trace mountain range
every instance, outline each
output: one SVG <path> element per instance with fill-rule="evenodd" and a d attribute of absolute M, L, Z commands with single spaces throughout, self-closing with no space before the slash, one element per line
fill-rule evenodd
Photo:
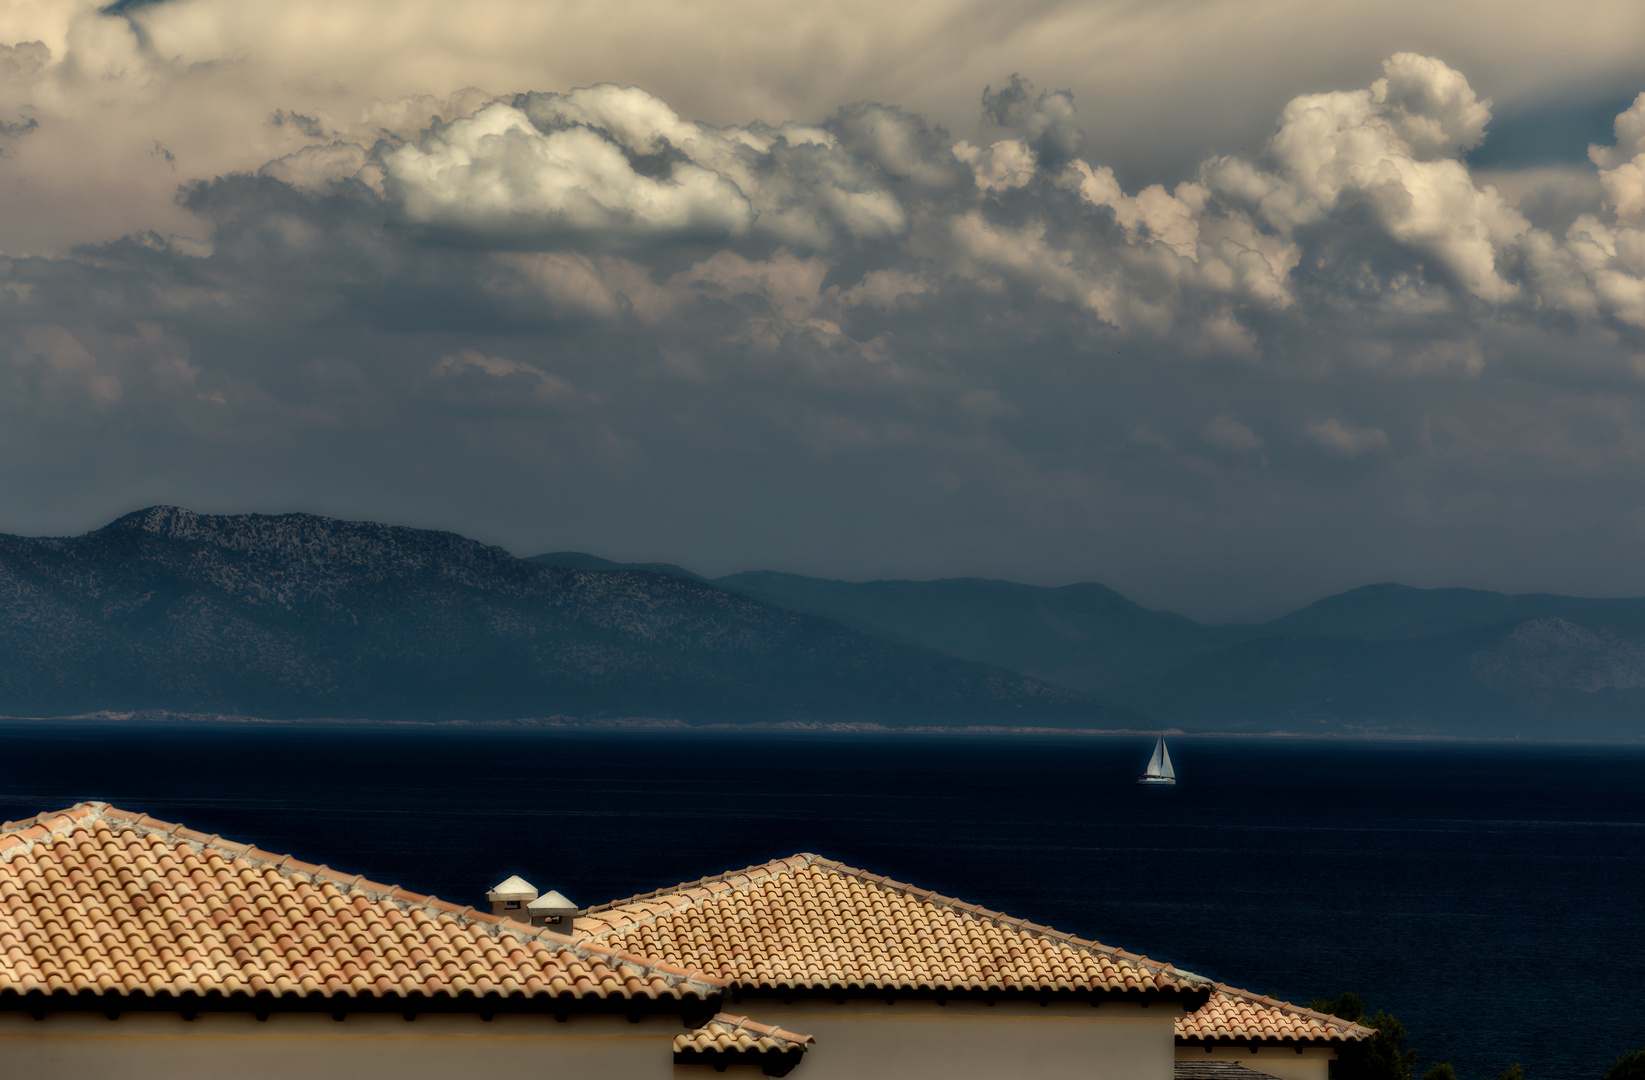
<path fill-rule="evenodd" d="M 1633 739 L 1645 736 L 1645 599 L 1601 599 L 1378 584 L 1338 594 L 1263 624 L 1205 625 L 1175 614 L 1148 609 L 1093 582 L 1046 588 L 986 579 L 848 582 L 761 571 L 722 576 L 714 583 L 770 604 L 825 617 L 873 636 L 1014 670 L 1151 717 L 1158 724 L 1203 731 L 1373 733 Z"/>
<path fill-rule="evenodd" d="M 1210 625 L 1142 606 L 1097 583 L 1042 587 L 984 579 L 847 582 L 757 570 L 709 580 L 671 563 L 624 564 L 581 552 L 558 552 L 526 559 L 454 534 L 295 514 L 215 516 L 156 506 L 71 539 L 0 536 L 0 715 L 41 716 L 148 710 L 286 718 L 488 721 L 549 718 L 706 724 L 863 722 L 892 727 L 1178 728 L 1191 731 L 1394 734 L 1635 740 L 1645 735 L 1645 601 L 1376 585 L 1329 597 L 1265 624 Z"/>
<path fill-rule="evenodd" d="M 1037 726 L 1133 726 L 1143 719 L 1019 673 L 861 634 L 827 619 L 785 609 L 680 574 L 543 565 L 456 535 L 301 515 L 216 517 L 156 506 L 74 539 L 0 537 L 0 713 L 15 716 L 77 715 L 97 711 L 167 710 L 287 718 L 482 720 L 553 717 L 650 719 L 690 723 L 805 721 Z"/>

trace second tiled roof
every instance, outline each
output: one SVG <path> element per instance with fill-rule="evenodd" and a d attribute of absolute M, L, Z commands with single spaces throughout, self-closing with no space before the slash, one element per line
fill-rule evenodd
<path fill-rule="evenodd" d="M 1163 964 L 806 853 L 591 909 L 576 921 L 576 930 L 599 942 L 707 972 L 745 989 L 875 990 L 1063 992 L 1191 997 L 1209 992 L 1209 981 Z"/>
<path fill-rule="evenodd" d="M 1219 984 L 1206 1005 L 1176 1020 L 1176 1039 L 1179 1044 L 1200 1045 L 1221 1043 L 1256 1044 L 1337 1044 L 1360 1041 L 1375 1033 L 1372 1029 L 1343 1019 L 1248 991 Z"/>

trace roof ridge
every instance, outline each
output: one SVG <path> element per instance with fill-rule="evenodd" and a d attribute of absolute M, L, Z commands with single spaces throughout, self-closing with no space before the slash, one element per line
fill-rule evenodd
<path fill-rule="evenodd" d="M 801 1036 L 798 1032 L 786 1031 L 775 1024 L 762 1024 L 762 1022 L 732 1013 L 717 1013 L 709 1020 L 709 1024 L 718 1024 L 723 1027 L 729 1027 L 734 1031 L 751 1031 L 758 1035 L 786 1042 L 816 1042 L 816 1036 Z"/>
<path fill-rule="evenodd" d="M 668 984 L 695 983 L 716 992 L 730 986 L 726 980 L 653 957 L 644 956 L 476 910 L 473 906 L 462 907 L 439 898 L 368 880 L 363 874 L 349 875 L 330 868 L 221 838 L 220 834 L 208 835 L 182 825 L 123 810 L 99 801 L 87 801 L 61 811 L 42 812 L 31 819 L 0 823 L 0 864 L 48 837 L 59 838 L 80 827 L 102 822 L 112 828 L 128 828 L 143 836 L 158 835 L 190 846 L 198 852 L 208 850 L 261 867 L 272 867 L 283 876 L 302 874 L 314 881 L 325 880 L 345 892 L 359 892 L 371 899 L 423 910 L 436 916 L 447 915 L 465 925 L 475 925 L 496 938 L 505 932 L 522 942 L 539 941 L 586 959 L 592 954 L 662 975 Z"/>
<path fill-rule="evenodd" d="M 755 1021 L 748 1016 L 722 1012 L 717 1014 L 701 1026 L 705 1028 L 714 1025 L 729 1028 L 732 1033 L 739 1031 L 748 1031 L 775 1040 L 803 1045 L 816 1042 L 814 1036 L 787 1031 L 779 1026 Z"/>
<path fill-rule="evenodd" d="M 1003 924 L 1024 932 L 1060 941 L 1082 949 L 1121 959 L 1140 966 L 1167 970 L 1192 982 L 1215 985 L 1212 980 L 1174 965 L 1063 931 L 929 890 L 828 859 L 812 855 L 810 864 L 823 866 L 836 872 L 930 902 L 935 905 L 993 921 L 997 925 Z"/>
<path fill-rule="evenodd" d="M 790 870 L 825 860 L 814 854 L 802 852 L 790 857 L 773 859 L 761 864 L 754 864 L 739 870 L 732 870 L 667 887 L 591 906 L 578 912 L 579 917 L 596 915 L 617 908 L 670 896 L 680 895 L 715 884 L 726 883 L 733 889 L 745 889 L 780 872 L 779 868 Z M 697 902 L 701 896 L 673 906 L 670 910 L 680 910 Z M 601 936 L 618 928 L 612 925 L 592 936 Z M 731 885 L 729 879 L 740 876 L 746 879 Z M 636 918 L 630 922 L 640 922 L 645 920 Z"/>
<path fill-rule="evenodd" d="M 587 908 L 578 913 L 580 917 L 595 916 L 614 909 L 672 896 L 681 896 L 681 900 L 659 912 L 653 912 L 588 932 L 591 938 L 604 937 L 634 925 L 655 921 L 659 916 L 692 907 L 710 897 L 691 893 L 723 882 L 740 891 L 783 872 L 813 865 L 947 908 L 1086 950 L 1130 962 L 1140 967 L 1166 971 L 1192 982 L 1215 985 L 1210 979 L 1174 965 L 977 905 L 811 853 L 803 852 L 746 867 Z M 731 885 L 730 879 L 740 877 L 744 879 Z"/>
<path fill-rule="evenodd" d="M 42 812 L 30 818 L 0 823 L 0 863 L 7 862 L 15 855 L 31 848 L 35 842 L 46 837 L 61 837 L 87 821 L 96 820 L 107 804 L 98 802 L 81 802 L 63 810 Z"/>
<path fill-rule="evenodd" d="M 1376 1029 L 1332 1014 L 1324 1013 L 1287 1001 L 1217 982 L 1214 989 L 1226 994 L 1305 1016 L 1341 1029 L 1353 1031 L 1366 1037 L 1376 1034 Z"/>

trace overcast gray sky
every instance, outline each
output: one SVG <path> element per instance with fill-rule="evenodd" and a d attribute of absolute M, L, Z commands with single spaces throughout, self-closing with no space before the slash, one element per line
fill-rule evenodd
<path fill-rule="evenodd" d="M 102 8 L 75 0 L 10 0 L 0 23 L 0 531 L 75 533 L 156 501 L 212 512 L 300 510 L 452 529 L 528 554 L 556 548 L 679 562 L 711 575 L 758 567 L 849 578 L 983 575 L 1043 583 L 1100 580 L 1149 605 L 1210 619 L 1259 617 L 1376 580 L 1604 595 L 1645 595 L 1645 101 L 1645 7 L 1633 0 L 1574 4 L 1210 0 L 844 3 L 351 0 L 161 0 Z"/>

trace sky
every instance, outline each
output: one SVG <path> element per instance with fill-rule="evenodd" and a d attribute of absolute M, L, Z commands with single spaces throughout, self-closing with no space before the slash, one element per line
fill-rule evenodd
<path fill-rule="evenodd" d="M 1626 2 L 1150 0 L 791 2 L 251 0 L 0 0 L 0 532 L 74 534 L 156 502 L 221 513 L 304 511 L 454 530 L 525 554 L 566 549 L 682 564 L 710 575 L 760 568 L 844 578 L 984 576 L 1047 584 L 1099 580 L 1144 603 L 1208 620 L 1261 618 L 1368 582 L 1645 596 L 1645 5 Z"/>

